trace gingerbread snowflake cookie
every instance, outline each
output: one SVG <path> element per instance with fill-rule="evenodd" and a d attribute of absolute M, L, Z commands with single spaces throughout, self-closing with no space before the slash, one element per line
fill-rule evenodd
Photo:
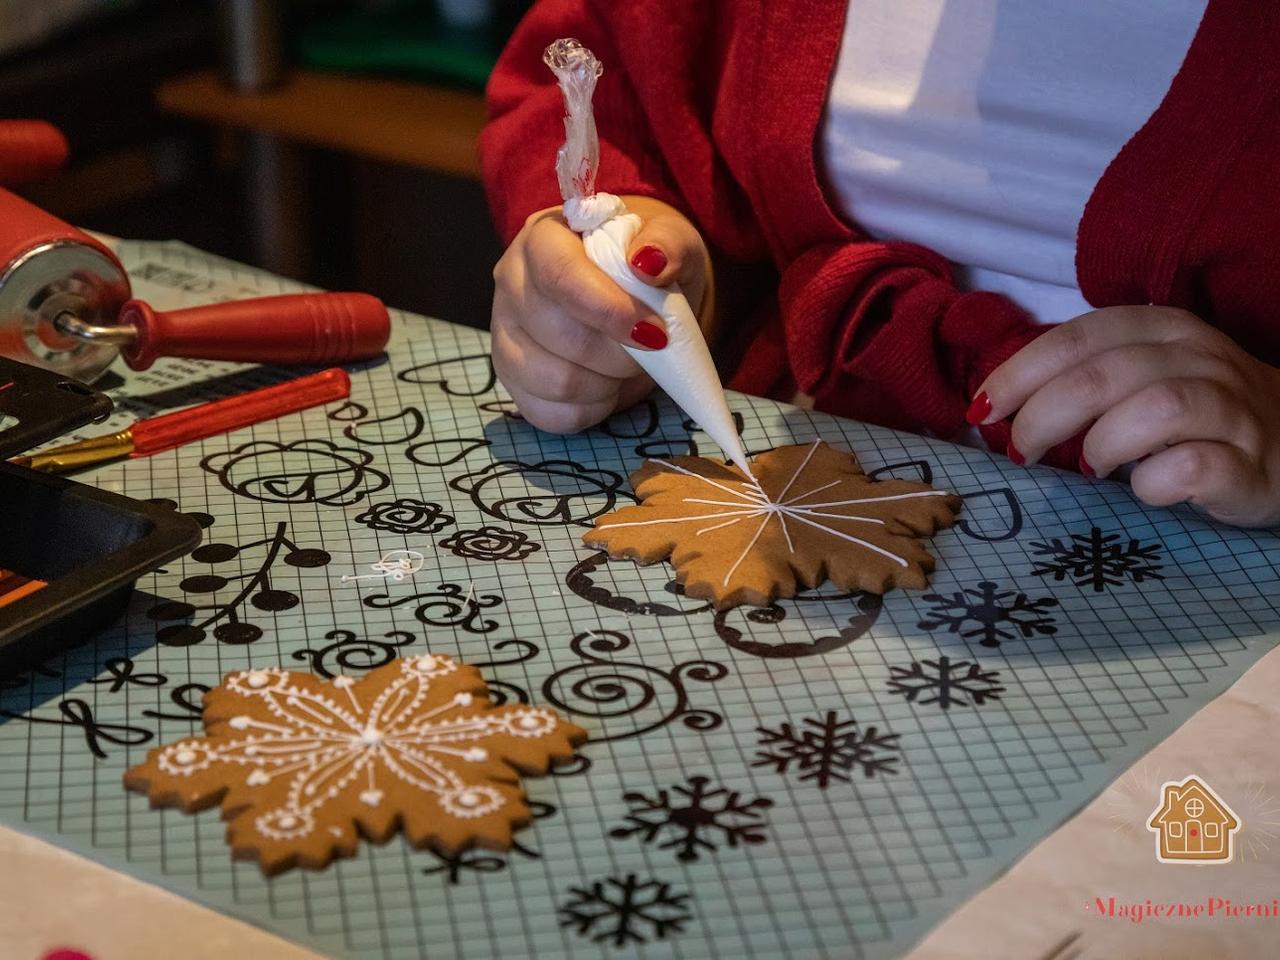
<path fill-rule="evenodd" d="M 760 606 L 830 580 L 842 589 L 881 593 L 895 586 L 923 588 L 935 563 L 918 540 L 952 524 L 962 504 L 958 497 L 917 482 L 894 480 L 879 482 L 868 479 L 852 455 L 817 441 L 808 445 L 780 447 L 753 461 L 754 483 L 738 468 L 691 456 L 649 461 L 630 477 L 641 503 L 604 515 L 582 539 L 612 555 L 648 563 L 670 558 L 687 595 L 712 600 L 719 609 L 746 603 Z"/>
<path fill-rule="evenodd" d="M 383 843 L 401 828 L 415 847 L 432 847 L 449 856 L 471 846 L 508 849 L 515 829 L 531 821 L 518 775 L 545 773 L 552 761 L 570 758 L 587 735 L 551 710 L 526 705 L 492 706 L 479 671 L 445 656 L 426 654 L 393 661 L 358 679 L 339 677 L 331 681 L 278 668 L 233 672 L 204 697 L 204 734 L 151 750 L 145 762 L 125 772 L 125 787 L 148 795 L 154 806 L 175 806 L 192 813 L 220 803 L 234 857 L 256 859 L 267 875 L 296 866 L 319 870 L 337 856 L 354 856 L 359 836 Z"/>

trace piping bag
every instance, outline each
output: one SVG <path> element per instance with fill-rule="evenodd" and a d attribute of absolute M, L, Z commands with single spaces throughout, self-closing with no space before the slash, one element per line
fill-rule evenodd
<path fill-rule="evenodd" d="M 752 478 L 752 473 L 709 349 L 688 300 L 676 283 L 663 288 L 649 286 L 633 275 L 626 251 L 642 224 L 639 216 L 627 212 L 621 197 L 594 190 L 599 158 L 599 145 L 592 105 L 594 89 L 603 67 L 591 52 L 575 39 L 560 39 L 546 48 L 543 59 L 557 77 L 566 105 L 565 125 L 566 141 L 557 153 L 556 168 L 566 222 L 572 230 L 581 234 L 588 257 L 621 287 L 664 320 L 669 344 L 658 351 L 622 347 L 694 422 L 719 445 L 730 460 Z"/>

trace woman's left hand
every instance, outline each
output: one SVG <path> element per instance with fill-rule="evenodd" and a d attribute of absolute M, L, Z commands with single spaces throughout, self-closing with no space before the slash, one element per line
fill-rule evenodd
<path fill-rule="evenodd" d="M 1099 309 L 1053 328 L 997 368 L 978 389 L 970 419 L 987 424 L 1015 414 L 1009 456 L 1016 462 L 1035 462 L 1050 448 L 1087 428 L 1081 471 L 1103 477 L 1125 463 L 1140 461 L 1129 478 L 1135 494 L 1150 505 L 1163 506 L 1189 501 L 1219 520 L 1241 526 L 1268 526 L 1280 523 L 1280 370 L 1254 358 L 1225 335 L 1185 310 L 1152 306 L 1128 306 Z"/>

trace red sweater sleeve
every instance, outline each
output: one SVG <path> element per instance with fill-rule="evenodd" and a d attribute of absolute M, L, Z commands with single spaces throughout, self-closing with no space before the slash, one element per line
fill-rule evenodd
<path fill-rule="evenodd" d="M 561 202 L 554 170 L 555 156 L 564 139 L 562 96 L 553 75 L 541 58 L 546 45 L 560 37 L 576 37 L 606 65 L 593 99 L 600 138 L 600 173 L 597 188 L 616 194 L 632 194 L 653 197 L 677 207 L 682 206 L 658 149 L 656 139 L 626 74 L 618 65 L 623 61 L 614 40 L 615 30 L 609 18 L 593 9 L 589 0 L 543 0 L 522 20 L 494 70 L 486 90 L 490 119 L 480 138 L 481 165 L 495 222 L 504 242 L 510 242 L 529 214 Z"/>
<path fill-rule="evenodd" d="M 922 426 L 941 438 L 955 437 L 965 425 L 964 414 L 975 391 L 998 365 L 1050 328 L 1032 323 L 1027 314 L 1004 295 L 981 291 L 962 292 L 954 285 L 949 263 L 938 254 L 915 244 L 861 240 L 815 246 L 802 254 L 784 270 L 779 295 L 783 335 L 796 388 L 813 397 L 817 408 L 879 423 L 916 429 Z M 1045 462 L 1074 469 L 1080 452 L 1078 439 L 1051 450 Z M 1003 453 L 1010 439 L 1009 423 L 999 422 L 981 429 L 991 448 Z"/>

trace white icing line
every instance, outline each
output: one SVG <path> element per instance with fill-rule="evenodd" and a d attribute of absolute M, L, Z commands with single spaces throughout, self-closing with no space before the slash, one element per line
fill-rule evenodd
<path fill-rule="evenodd" d="M 697 536 L 739 523 L 745 516 L 739 516 L 739 517 L 705 528 L 695 531 L 695 536 Z M 757 511 L 747 515 L 750 516 L 757 516 L 761 512 Z"/>
<path fill-rule="evenodd" d="M 882 519 L 852 515 L 846 515 L 821 512 L 804 508 L 788 507 L 784 509 L 786 513 L 798 516 L 818 517 L 869 523 L 885 526 L 886 522 Z"/>
<path fill-rule="evenodd" d="M 611 529 L 619 527 L 642 526 L 665 523 L 680 523 L 736 516 L 758 515 L 759 508 L 752 508 L 734 511 L 721 511 L 716 513 L 693 516 L 669 518 L 658 518 L 649 520 L 604 524 L 598 524 L 597 529 Z"/>
<path fill-rule="evenodd" d="M 699 479 L 733 496 L 746 500 L 754 500 L 758 502 L 761 498 L 749 491 L 737 491 L 727 486 L 695 472 L 666 461 L 651 458 L 647 461 L 661 467 L 665 467 L 682 474 Z"/>
<path fill-rule="evenodd" d="M 821 443 L 821 440 L 815 440 L 804 459 L 793 475 L 776 497 L 776 502 L 783 502 L 783 498 L 807 466 Z"/>
<path fill-rule="evenodd" d="M 741 508 L 748 506 L 748 504 L 741 501 L 732 501 L 714 500 L 698 498 L 683 498 L 682 502 L 687 503 L 693 503 L 711 505 L 720 505 Z M 761 508 L 769 504 L 764 503 L 760 503 Z"/>
<path fill-rule="evenodd" d="M 744 560 L 756 543 L 767 525 L 772 518 L 772 512 L 768 512 L 764 519 L 753 536 L 744 549 L 742 553 L 726 574 L 721 586 L 727 586 L 732 575 Z"/>
<path fill-rule="evenodd" d="M 312 716 L 315 720 L 328 726 L 333 726 L 333 719 L 331 715 L 322 713 L 311 706 L 304 697 L 294 696 L 290 696 L 286 698 L 286 703 Z"/>
<path fill-rule="evenodd" d="M 847 534 L 806 518 L 802 515 L 793 513 L 795 519 L 842 539 L 855 543 L 895 561 L 901 566 L 905 567 L 909 566 L 908 562 L 903 558 L 869 542 Z"/>
<path fill-rule="evenodd" d="M 349 685 L 341 687 L 342 688 L 350 700 L 354 709 L 358 714 L 360 711 L 360 706 L 350 685 Z"/>
<path fill-rule="evenodd" d="M 795 496 L 784 502 L 783 506 L 794 504 L 808 497 L 838 484 L 844 482 L 844 478 L 835 480 L 802 494 Z"/>
<path fill-rule="evenodd" d="M 786 522 L 786 517 L 788 512 L 786 509 L 780 509 L 777 515 L 790 553 L 795 554 L 795 549 Z"/>
<path fill-rule="evenodd" d="M 240 729 L 249 727 L 253 727 L 282 735 L 289 735 L 295 731 L 291 728 L 262 721 L 246 716 L 232 718 L 237 722 L 228 724 L 234 729 Z"/>
<path fill-rule="evenodd" d="M 921 492 L 852 499 L 847 500 L 806 504 L 804 509 L 820 508 L 901 500 L 948 495 L 947 491 L 931 490 Z"/>

